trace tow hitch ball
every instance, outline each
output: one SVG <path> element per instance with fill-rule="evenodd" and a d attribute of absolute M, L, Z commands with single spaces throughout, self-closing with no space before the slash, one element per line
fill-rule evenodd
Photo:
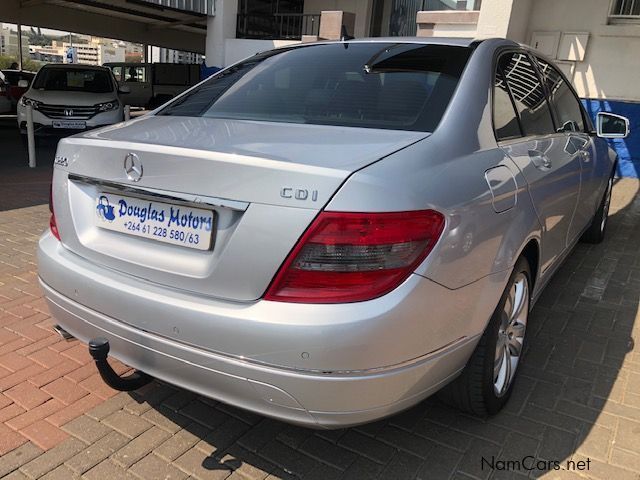
<path fill-rule="evenodd" d="M 152 381 L 153 377 L 137 370 L 126 377 L 120 377 L 113 369 L 107 361 L 107 357 L 110 349 L 109 342 L 106 338 L 99 337 L 89 341 L 89 352 L 94 360 L 97 368 L 104 382 L 115 390 L 124 391 L 132 391 L 138 389 Z"/>

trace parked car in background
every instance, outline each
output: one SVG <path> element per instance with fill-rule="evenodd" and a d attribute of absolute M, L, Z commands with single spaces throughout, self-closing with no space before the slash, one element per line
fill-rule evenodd
<path fill-rule="evenodd" d="M 22 96 L 28 89 L 36 74 L 35 72 L 32 72 L 20 70 L 2 70 L 7 86 L 7 90 L 8 96 L 12 103 L 12 110 L 16 111 L 18 102 Z"/>
<path fill-rule="evenodd" d="M 33 118 L 35 131 L 38 135 L 70 133 L 116 123 L 124 120 L 123 105 L 119 95 L 127 92 L 126 87 L 119 87 L 110 70 L 104 67 L 69 64 L 49 64 L 42 67 L 26 92 L 18 103 L 17 122 L 22 134 L 26 133 L 27 105 L 33 106 Z"/>
<path fill-rule="evenodd" d="M 0 114 L 7 114 L 11 112 L 12 108 L 12 103 L 9 97 L 8 92 L 8 87 L 3 74 L 0 70 Z"/>
<path fill-rule="evenodd" d="M 154 109 L 170 100 L 187 89 L 199 82 L 201 78 L 201 66 L 197 64 L 151 63 L 105 63 L 106 67 L 110 68 L 120 85 L 126 85 L 131 91 L 126 100 L 128 105 L 150 109 Z"/>
<path fill-rule="evenodd" d="M 604 239 L 617 157 L 604 138 L 624 138 L 629 131 L 626 118 L 600 112 L 595 130 L 568 80 L 549 59 L 512 41 L 429 38 L 381 38 L 301 45 L 264 52 L 231 66 L 153 113 L 127 123 L 78 135 L 59 142 L 53 178 L 50 228 L 39 240 L 39 278 L 51 312 L 62 328 L 89 345 L 104 380 L 117 389 L 137 388 L 152 376 L 212 398 L 282 420 L 313 427 L 336 428 L 367 422 L 404 410 L 437 391 L 451 404 L 477 415 L 496 414 L 509 399 L 522 359 L 531 307 L 578 240 L 596 243 Z M 109 347 L 113 356 L 139 370 L 134 378 L 119 378 L 105 360 Z"/>

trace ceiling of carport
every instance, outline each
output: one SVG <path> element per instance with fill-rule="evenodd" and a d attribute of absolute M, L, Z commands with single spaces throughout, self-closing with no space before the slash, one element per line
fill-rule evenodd
<path fill-rule="evenodd" d="M 204 53 L 207 14 L 175 9 L 142 0 L 1 0 L 3 5 L 0 9 L 0 22 L 15 23 L 32 26 L 36 26 L 136 42 L 195 52 Z"/>

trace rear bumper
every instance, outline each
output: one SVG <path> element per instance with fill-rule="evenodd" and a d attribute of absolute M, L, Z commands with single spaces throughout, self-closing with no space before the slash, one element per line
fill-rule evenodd
<path fill-rule="evenodd" d="M 481 284 L 447 293 L 444 288 L 415 275 L 389 295 L 373 301 L 339 306 L 295 305 L 261 301 L 246 305 L 195 296 L 153 284 L 92 264 L 72 253 L 46 232 L 39 244 L 39 270 L 42 286 L 53 316 L 62 327 L 85 343 L 95 337 L 105 337 L 110 341 L 112 355 L 127 364 L 164 381 L 235 406 L 293 423 L 320 428 L 336 428 L 368 422 L 408 408 L 436 391 L 457 375 L 466 363 L 491 313 L 492 292 L 502 290 L 502 279 L 486 277 Z M 200 333 L 197 343 L 183 341 L 190 327 L 195 328 L 195 318 L 209 326 Z M 147 318 L 144 328 L 130 320 L 137 316 Z M 417 348 L 430 344 L 434 345 L 417 353 Z"/>
<path fill-rule="evenodd" d="M 368 422 L 400 411 L 413 405 L 436 391 L 454 377 L 465 363 L 475 345 L 475 339 L 466 339 L 410 365 L 384 372 L 365 375 L 327 375 L 299 372 L 246 362 L 201 350 L 133 328 L 81 305 L 59 294 L 41 281 L 52 315 L 64 328 L 84 343 L 95 337 L 102 336 L 109 339 L 112 355 L 127 364 L 166 382 L 223 402 L 284 421 L 314 428 L 339 428 Z"/>

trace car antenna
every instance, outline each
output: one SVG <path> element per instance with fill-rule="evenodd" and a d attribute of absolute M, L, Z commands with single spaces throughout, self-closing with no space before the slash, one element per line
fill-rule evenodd
<path fill-rule="evenodd" d="M 390 46 L 386 46 L 374 54 L 365 64 L 363 68 L 366 73 L 372 73 L 374 68 L 374 64 L 381 55 L 388 52 L 394 48 L 398 47 L 402 44 L 397 43 Z"/>
<path fill-rule="evenodd" d="M 343 24 L 342 23 L 341 30 L 341 36 L 340 40 L 343 42 L 354 39 L 356 37 L 349 35 L 349 34 L 345 25 Z"/>

